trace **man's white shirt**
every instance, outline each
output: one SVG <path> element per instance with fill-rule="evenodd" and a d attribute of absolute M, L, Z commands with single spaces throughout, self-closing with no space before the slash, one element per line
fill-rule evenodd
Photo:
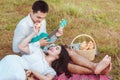
<path fill-rule="evenodd" d="M 29 35 L 31 34 L 33 30 L 34 24 L 30 16 L 30 14 L 27 15 L 29 16 L 27 16 L 20 21 L 17 26 L 14 32 L 14 34 L 12 46 L 13 50 L 15 53 L 19 53 L 20 51 L 18 48 L 19 43 L 23 40 Z M 43 32 L 46 33 L 47 33 L 46 30 L 46 20 L 43 20 L 41 23 L 40 31 L 39 31 L 38 35 Z"/>

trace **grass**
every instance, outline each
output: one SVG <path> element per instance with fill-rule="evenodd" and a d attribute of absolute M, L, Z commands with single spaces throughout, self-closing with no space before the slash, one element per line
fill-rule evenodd
<path fill-rule="evenodd" d="M 95 40 L 96 41 L 99 53 L 100 54 L 96 57 L 96 61 L 100 60 L 101 58 L 107 54 L 111 55 L 112 57 L 113 68 L 110 74 L 111 75 L 112 73 L 113 79 L 114 80 L 120 80 L 119 73 L 120 73 L 119 69 L 120 65 L 120 48 L 119 50 L 120 44 L 120 37 L 119 39 L 120 31 L 120 27 L 119 29 L 120 21 L 120 1 L 118 0 L 45 0 L 49 5 L 50 8 L 49 13 L 46 19 L 47 21 L 47 28 L 48 32 L 50 32 L 57 27 L 61 19 L 64 18 L 68 20 L 68 23 L 64 30 L 64 34 L 57 42 L 57 43 L 66 44 L 70 44 L 73 38 L 79 34 L 84 34 L 84 33 L 92 36 Z M 28 14 L 31 9 L 31 7 L 32 3 L 36 0 L 3 0 L 5 1 L 0 1 L 0 11 L 1 9 L 0 16 L 0 59 L 6 55 L 12 53 L 12 43 L 13 33 L 15 28 L 17 24 L 22 18 Z"/>

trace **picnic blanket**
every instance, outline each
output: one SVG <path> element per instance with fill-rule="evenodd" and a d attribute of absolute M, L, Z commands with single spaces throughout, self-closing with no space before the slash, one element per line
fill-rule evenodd
<path fill-rule="evenodd" d="M 87 75 L 73 74 L 70 75 L 72 76 L 68 78 L 65 74 L 65 73 L 60 74 L 62 75 L 56 76 L 55 76 L 53 80 L 112 80 L 112 77 L 105 75 L 94 75 L 96 74 Z M 31 79 L 29 76 L 27 80 L 40 80 L 38 79 L 34 77 L 35 78 L 31 77 Z"/>
<path fill-rule="evenodd" d="M 66 77 L 64 73 L 58 76 L 54 76 L 56 77 L 52 80 L 112 80 L 112 78 L 108 76 L 104 75 L 93 75 L 95 74 L 89 75 L 82 75 L 76 74 L 72 74 L 72 76 L 68 78 L 67 75 Z"/>

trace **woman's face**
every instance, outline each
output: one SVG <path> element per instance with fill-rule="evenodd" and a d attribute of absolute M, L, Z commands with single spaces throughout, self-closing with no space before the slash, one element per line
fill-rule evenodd
<path fill-rule="evenodd" d="M 47 52 L 49 53 L 47 54 L 54 56 L 58 56 L 60 54 L 61 50 L 61 46 L 57 45 L 54 45 L 50 47 Z"/>

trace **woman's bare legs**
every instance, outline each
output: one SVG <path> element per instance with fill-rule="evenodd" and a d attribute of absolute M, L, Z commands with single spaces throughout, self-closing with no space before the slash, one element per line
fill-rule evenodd
<path fill-rule="evenodd" d="M 71 70 L 69 71 L 73 73 L 75 70 L 76 73 L 80 73 L 81 74 L 82 73 L 91 74 L 89 73 L 93 74 L 93 73 L 97 74 L 101 74 L 101 72 L 105 70 L 105 67 L 106 69 L 111 62 L 111 56 L 110 58 L 107 54 L 99 63 L 95 63 L 90 61 L 82 56 L 81 56 L 74 51 L 70 49 L 68 51 L 70 56 L 72 60 L 75 64 L 74 65 L 70 64 L 69 63 L 68 69 Z M 101 64 L 105 64 L 104 65 L 99 68 L 99 67 Z"/>
<path fill-rule="evenodd" d="M 80 66 L 75 64 L 70 63 L 69 62 L 68 67 L 69 72 L 76 74 L 95 74 L 95 72 L 85 67 Z M 112 66 L 112 63 L 111 63 L 100 73 L 98 74 L 104 74 L 104 75 L 108 74 L 111 70 Z"/>
<path fill-rule="evenodd" d="M 69 62 L 68 67 L 69 72 L 76 74 L 93 74 L 95 73 L 91 70 L 85 67 L 80 66 L 75 64 L 70 63 Z"/>
<path fill-rule="evenodd" d="M 71 49 L 67 49 L 69 54 L 69 55 L 74 63 L 80 66 L 87 67 L 89 69 L 94 70 L 96 67 L 97 63 L 94 63 L 90 61 L 84 57 L 78 54 L 74 51 Z"/>

